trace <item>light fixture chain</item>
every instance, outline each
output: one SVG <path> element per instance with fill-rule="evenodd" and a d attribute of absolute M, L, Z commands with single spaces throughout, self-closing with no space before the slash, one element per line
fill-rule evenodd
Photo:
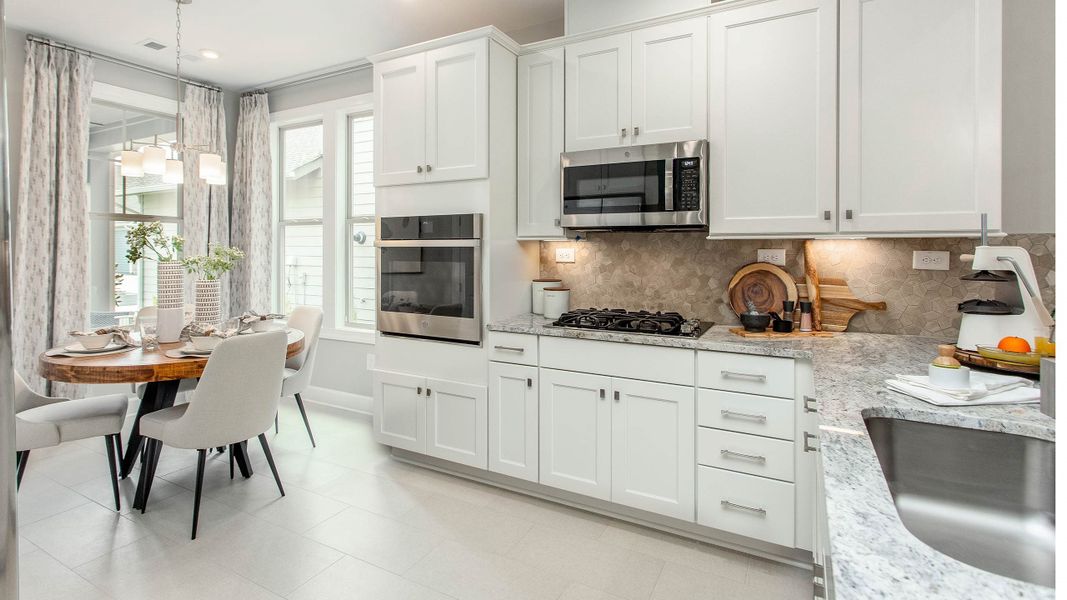
<path fill-rule="evenodd" d="M 176 150 L 182 153 L 184 139 L 182 117 L 181 76 L 181 10 L 182 0 L 176 0 L 176 79 L 177 113 L 176 117 L 177 139 Z"/>

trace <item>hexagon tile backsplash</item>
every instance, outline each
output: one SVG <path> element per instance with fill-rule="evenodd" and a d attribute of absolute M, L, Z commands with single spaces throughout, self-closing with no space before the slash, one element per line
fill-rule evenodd
<path fill-rule="evenodd" d="M 707 240 L 704 233 L 591 233 L 579 242 L 540 242 L 540 268 L 542 277 L 559 277 L 571 290 L 571 306 L 661 310 L 677 310 L 686 316 L 712 320 L 720 324 L 738 323 L 728 303 L 727 285 L 737 268 L 754 261 L 760 248 L 785 248 L 787 270 L 797 278 L 803 275 L 803 240 Z M 926 335 L 948 339 L 957 338 L 960 317 L 956 310 L 958 302 L 975 297 L 993 298 L 993 284 L 961 281 L 959 277 L 971 271 L 968 264 L 961 263 L 959 255 L 972 252 L 978 240 L 966 238 L 914 239 L 818 240 L 815 244 L 818 273 L 823 277 L 846 279 L 857 298 L 873 301 L 885 300 L 888 310 L 862 312 L 852 319 L 849 331 Z M 1015 234 L 989 241 L 994 245 L 1018 245 L 1030 251 L 1044 302 L 1051 311 L 1055 304 L 1055 236 L 1051 234 Z M 911 268 L 913 250 L 942 250 L 950 252 L 950 269 L 946 271 L 924 271 Z M 560 247 L 576 248 L 575 263 L 555 263 L 554 250 Z"/>

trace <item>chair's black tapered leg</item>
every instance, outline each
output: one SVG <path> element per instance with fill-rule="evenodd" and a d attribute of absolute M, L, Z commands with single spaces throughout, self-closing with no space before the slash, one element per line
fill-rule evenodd
<path fill-rule="evenodd" d="M 16 490 L 20 487 L 24 474 L 30 452 L 29 450 L 17 452 L 16 456 L 17 458 L 17 475 Z"/>
<path fill-rule="evenodd" d="M 150 440 L 152 445 L 152 451 L 149 453 L 148 462 L 149 467 L 142 500 L 141 509 L 142 514 L 145 512 L 153 484 L 158 463 L 160 457 L 163 444 L 160 440 Z"/>
<path fill-rule="evenodd" d="M 224 446 L 219 446 L 214 449 L 220 454 L 225 452 L 226 451 L 226 447 Z"/>
<path fill-rule="evenodd" d="M 202 449 L 198 451 L 198 459 L 196 480 L 194 500 L 193 515 L 191 535 L 191 539 L 196 540 L 199 513 L 207 451 Z"/>
<path fill-rule="evenodd" d="M 277 412 L 275 418 L 274 422 L 275 428 L 275 433 L 278 434 L 279 432 L 279 416 Z"/>
<path fill-rule="evenodd" d="M 118 482 L 116 462 L 116 450 L 115 446 L 117 435 L 108 435 L 104 437 L 107 454 L 108 463 L 111 479 L 116 511 L 121 511 L 120 496 Z"/>
<path fill-rule="evenodd" d="M 116 452 L 120 462 L 123 455 L 123 445 L 121 436 L 121 432 L 114 434 L 114 439 L 116 447 Z M 121 464 L 120 466 L 120 472 L 121 470 Z"/>
<path fill-rule="evenodd" d="M 141 509 L 142 513 L 144 512 L 144 494 L 146 485 L 148 480 L 149 461 L 147 457 L 151 450 L 151 440 L 147 438 L 142 438 L 140 445 L 140 474 L 137 485 L 134 502 L 132 508 L 137 509 Z"/>
<path fill-rule="evenodd" d="M 230 479 L 233 480 L 234 478 L 234 445 L 232 444 L 228 446 L 229 452 L 229 471 Z"/>
<path fill-rule="evenodd" d="M 266 438 L 265 434 L 260 434 L 258 437 L 262 447 L 265 456 L 273 475 L 280 493 L 284 498 L 285 494 L 284 489 L 271 452 Z"/>
<path fill-rule="evenodd" d="M 310 425 L 302 399 L 299 393 L 294 395 L 294 396 L 310 439 L 313 447 L 317 447 L 315 441 Z"/>

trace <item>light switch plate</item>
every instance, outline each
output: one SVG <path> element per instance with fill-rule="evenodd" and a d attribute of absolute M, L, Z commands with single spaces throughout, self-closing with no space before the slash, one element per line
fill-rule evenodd
<path fill-rule="evenodd" d="M 782 266 L 786 266 L 785 249 L 758 249 L 757 254 L 757 261 Z"/>
<path fill-rule="evenodd" d="M 913 268 L 919 270 L 949 270 L 950 254 L 948 251 L 913 251 Z"/>
<path fill-rule="evenodd" d="M 555 252 L 555 258 L 557 263 L 575 263 L 575 248 L 557 248 Z"/>

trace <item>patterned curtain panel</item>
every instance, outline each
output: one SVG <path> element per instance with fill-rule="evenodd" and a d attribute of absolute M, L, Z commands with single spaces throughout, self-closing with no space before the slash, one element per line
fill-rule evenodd
<path fill-rule="evenodd" d="M 189 149 L 182 155 L 185 160 L 184 183 L 182 187 L 183 221 L 183 235 L 186 241 L 184 255 L 189 256 L 206 253 L 210 242 L 229 246 L 229 210 L 227 185 L 209 185 L 199 175 L 199 150 Z M 184 144 L 191 147 L 196 146 L 207 147 L 207 151 L 219 153 L 227 162 L 227 145 L 223 92 L 194 85 L 186 85 L 182 108 Z M 223 319 L 227 318 L 228 296 L 227 275 L 222 278 L 222 299 Z M 186 281 L 190 291 L 193 285 L 191 276 Z"/>
<path fill-rule="evenodd" d="M 271 308 L 272 218 L 270 137 L 267 93 L 255 93 L 241 97 L 234 165 L 233 198 L 231 232 L 233 244 L 245 251 L 246 257 L 231 274 L 231 314 L 239 314 L 246 310 L 269 312 Z"/>
<path fill-rule="evenodd" d="M 37 375 L 36 362 L 40 353 L 67 340 L 69 331 L 86 328 L 89 295 L 87 167 L 90 100 L 93 76 L 93 62 L 87 56 L 27 40 L 24 78 L 22 135 L 15 216 L 13 348 L 15 369 L 39 392 L 75 398 L 82 386 L 46 382 Z"/>

